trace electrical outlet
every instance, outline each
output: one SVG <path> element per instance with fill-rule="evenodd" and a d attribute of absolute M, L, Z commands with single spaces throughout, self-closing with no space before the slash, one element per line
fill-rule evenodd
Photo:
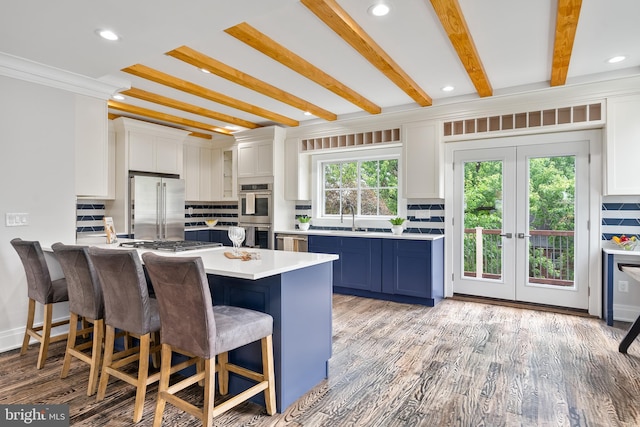
<path fill-rule="evenodd" d="M 627 281 L 619 281 L 618 284 L 618 291 L 621 292 L 625 293 L 629 292 L 628 288 L 629 282 Z"/>

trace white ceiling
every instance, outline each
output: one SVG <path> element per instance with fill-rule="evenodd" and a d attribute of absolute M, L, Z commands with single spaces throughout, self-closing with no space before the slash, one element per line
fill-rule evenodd
<path fill-rule="evenodd" d="M 132 86 L 262 125 L 275 124 L 267 119 L 167 87 L 120 71 L 133 64 L 142 64 L 304 123 L 314 123 L 322 120 L 306 116 L 298 109 L 211 74 L 204 74 L 191 65 L 164 54 L 170 50 L 185 45 L 336 114 L 341 118 L 369 115 L 360 108 L 284 66 L 224 32 L 226 28 L 246 22 L 382 108 L 382 112 L 421 108 L 416 103 L 297 0 L 112 0 L 108 2 L 81 0 L 3 0 L 0 16 L 0 51 L 94 78 L 116 77 L 130 81 Z M 458 0 L 495 96 L 548 87 L 551 73 L 557 0 Z M 387 17 L 375 18 L 366 11 L 375 0 L 338 0 L 339 4 L 375 41 L 433 100 L 433 105 L 479 97 L 429 0 L 389 0 L 393 9 Z M 640 0 L 583 0 L 567 81 L 572 84 L 640 74 Z M 128 97 L 125 103 L 222 127 L 227 123 Z M 108 42 L 96 36 L 95 29 L 110 28 L 122 37 L 118 42 Z M 628 60 L 617 64 L 607 64 L 606 59 L 622 53 Z M 447 94 L 440 89 L 448 84 L 456 87 Z"/>

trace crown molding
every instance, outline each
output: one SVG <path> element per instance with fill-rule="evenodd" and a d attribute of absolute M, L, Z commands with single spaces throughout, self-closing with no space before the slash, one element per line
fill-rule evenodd
<path fill-rule="evenodd" d="M 118 81 L 112 78 L 101 80 L 74 73 L 1 52 L 0 53 L 0 75 L 60 89 L 79 94 L 107 100 L 114 94 L 122 90 L 130 89 L 130 82 L 124 80 Z"/>

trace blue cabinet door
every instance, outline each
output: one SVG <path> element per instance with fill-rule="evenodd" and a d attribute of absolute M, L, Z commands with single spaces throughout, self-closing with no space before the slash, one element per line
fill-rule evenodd
<path fill-rule="evenodd" d="M 342 237 L 341 242 L 340 255 L 342 262 L 340 277 L 341 286 L 353 289 L 357 289 L 375 292 L 381 292 L 381 239 L 375 239 L 355 237 Z"/>
<path fill-rule="evenodd" d="M 215 242 L 222 243 L 224 247 L 225 246 L 232 246 L 232 242 L 230 240 L 228 236 L 228 231 L 226 230 L 211 230 L 211 242 Z"/>
<path fill-rule="evenodd" d="M 395 239 L 389 239 L 384 242 L 383 259 L 383 292 L 387 293 L 425 298 L 432 298 L 431 286 L 432 282 L 431 277 L 431 241 L 419 241 Z"/>

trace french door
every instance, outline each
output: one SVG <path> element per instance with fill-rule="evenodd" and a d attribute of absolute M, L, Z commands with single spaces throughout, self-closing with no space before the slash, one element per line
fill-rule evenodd
<path fill-rule="evenodd" d="M 455 293 L 584 309 L 588 309 L 588 262 L 589 176 L 588 165 L 589 143 L 581 141 L 527 145 L 522 143 L 508 147 L 461 150 L 454 151 L 454 232 L 453 289 Z"/>

